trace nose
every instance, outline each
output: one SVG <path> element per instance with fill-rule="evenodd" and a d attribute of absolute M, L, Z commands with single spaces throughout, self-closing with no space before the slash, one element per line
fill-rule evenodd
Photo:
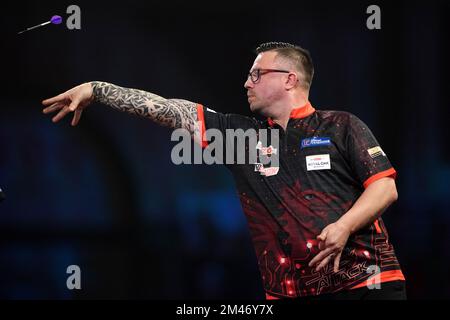
<path fill-rule="evenodd" d="M 244 84 L 244 88 L 247 89 L 251 88 L 253 87 L 253 83 L 250 78 L 251 77 L 248 77 Z"/>

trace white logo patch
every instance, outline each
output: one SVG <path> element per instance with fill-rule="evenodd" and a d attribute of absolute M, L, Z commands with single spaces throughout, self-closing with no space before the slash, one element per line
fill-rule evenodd
<path fill-rule="evenodd" d="M 320 155 L 316 155 L 306 156 L 306 159 L 307 171 L 320 170 L 327 170 L 331 169 L 331 165 L 330 156 L 329 154 L 322 154 Z"/>
<path fill-rule="evenodd" d="M 262 163 L 255 163 L 254 171 L 260 173 L 260 175 L 267 176 L 272 176 L 277 174 L 279 170 L 279 167 L 267 167 L 266 169 Z"/>
<path fill-rule="evenodd" d="M 376 147 L 371 148 L 367 150 L 372 159 L 373 158 L 374 158 L 381 155 L 383 156 L 387 156 L 386 155 L 383 150 L 382 150 L 380 146 L 376 146 Z"/>
<path fill-rule="evenodd" d="M 256 149 L 261 151 L 261 154 L 264 155 L 268 155 L 277 154 L 277 149 L 271 145 L 268 147 L 262 147 L 262 142 L 260 141 L 259 140 L 256 146 Z"/>

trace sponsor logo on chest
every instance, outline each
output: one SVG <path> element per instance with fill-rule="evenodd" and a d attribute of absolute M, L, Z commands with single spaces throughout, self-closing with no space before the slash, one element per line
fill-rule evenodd
<path fill-rule="evenodd" d="M 331 168 L 330 154 L 320 154 L 318 155 L 314 155 L 306 156 L 306 161 L 307 171 L 322 170 L 330 170 Z"/>
<path fill-rule="evenodd" d="M 326 146 L 331 145 L 331 139 L 328 137 L 312 137 L 310 138 L 306 138 L 301 140 L 301 146 L 300 144 L 301 149 L 311 147 Z"/>

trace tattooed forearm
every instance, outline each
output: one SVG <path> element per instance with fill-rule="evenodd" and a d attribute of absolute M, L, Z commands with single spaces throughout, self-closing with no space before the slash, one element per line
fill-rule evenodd
<path fill-rule="evenodd" d="M 93 97 L 95 101 L 108 105 L 115 109 L 148 118 L 162 125 L 174 128 L 184 128 L 188 130 L 193 134 L 196 129 L 197 113 L 196 104 L 187 100 L 177 99 L 167 99 L 152 93 L 136 89 L 126 88 L 109 83 L 95 81 L 91 83 L 93 91 Z"/>

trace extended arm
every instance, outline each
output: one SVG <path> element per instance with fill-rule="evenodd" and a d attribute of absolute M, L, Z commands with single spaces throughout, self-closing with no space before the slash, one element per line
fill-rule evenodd
<path fill-rule="evenodd" d="M 72 120 L 72 125 L 76 126 L 80 119 L 82 112 L 91 102 L 96 101 L 111 107 L 117 110 L 126 112 L 147 118 L 161 125 L 173 128 L 186 128 L 192 135 L 198 131 L 197 118 L 197 111 L 196 104 L 187 100 L 177 99 L 167 99 L 152 93 L 136 89 L 122 87 L 106 82 L 93 81 L 89 83 L 85 83 L 71 89 L 57 96 L 43 101 L 43 105 L 48 106 L 42 111 L 45 113 L 60 111 L 57 115 L 53 117 L 53 121 L 57 122 L 70 112 L 74 112 L 74 116 Z"/>

